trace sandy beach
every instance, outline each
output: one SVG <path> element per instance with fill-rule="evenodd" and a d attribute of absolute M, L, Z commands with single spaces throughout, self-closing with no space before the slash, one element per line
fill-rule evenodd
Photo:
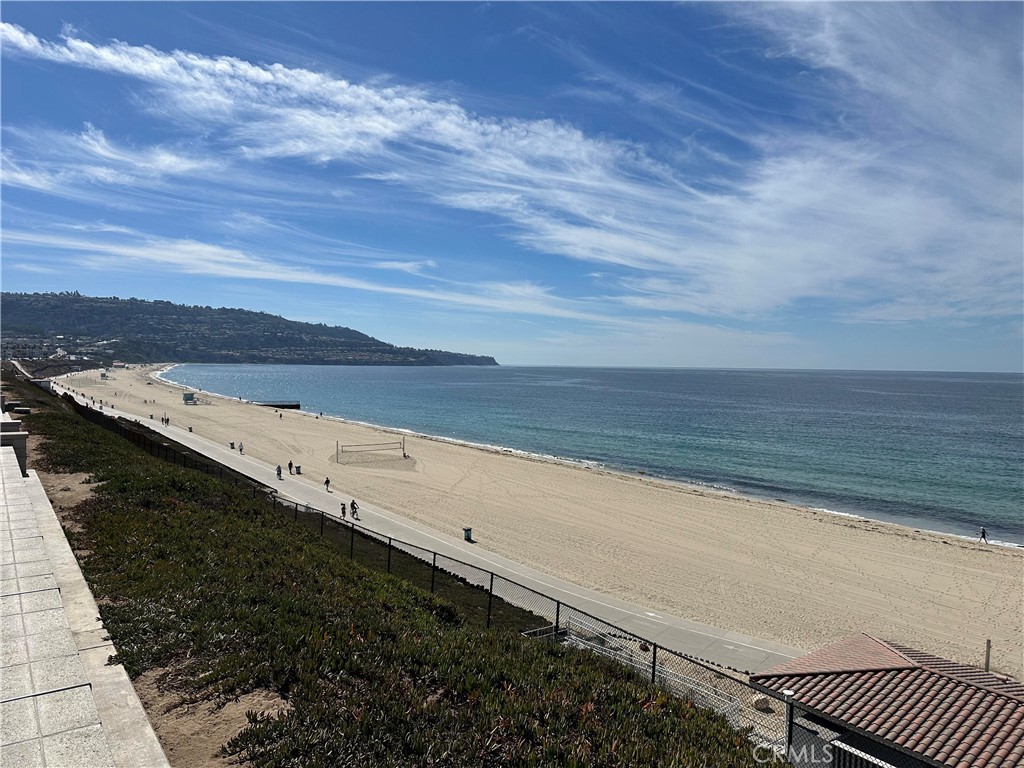
<path fill-rule="evenodd" d="M 280 411 L 202 393 L 202 404 L 185 406 L 181 388 L 153 380 L 155 366 L 112 371 L 107 381 L 92 370 L 61 382 L 145 420 L 151 415 L 219 443 L 244 442 L 246 454 L 273 466 L 291 461 L 302 466 L 304 482 L 320 487 L 328 475 L 336 492 L 458 537 L 464 526 L 472 526 L 481 547 L 550 574 L 655 610 L 810 650 L 855 632 L 867 632 L 966 663 L 983 665 L 986 639 L 992 639 L 992 669 L 1021 678 L 1024 668 L 1024 549 L 989 545 L 888 524 L 707 491 L 640 476 L 632 476 L 415 436 L 406 437 L 407 460 L 397 451 L 346 454 L 336 462 L 336 440 L 344 444 L 376 443 L 400 439 L 394 432 L 290 410 Z"/>

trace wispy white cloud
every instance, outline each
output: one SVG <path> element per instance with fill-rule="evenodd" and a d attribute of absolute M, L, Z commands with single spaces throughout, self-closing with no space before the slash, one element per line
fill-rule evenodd
<path fill-rule="evenodd" d="M 115 179 L 113 183 L 129 183 L 145 178 L 160 178 L 168 176 L 189 176 L 201 173 L 213 173 L 223 170 L 224 163 L 209 157 L 193 156 L 161 146 L 138 149 L 115 145 L 102 132 L 87 122 L 80 133 L 71 135 L 49 130 L 25 130 L 5 125 L 8 142 L 15 141 L 23 154 L 34 162 L 38 168 L 65 182 L 70 180 L 77 168 L 98 176 L 105 175 Z M 58 158 L 65 165 L 59 167 L 55 161 L 47 163 L 44 158 Z"/>
<path fill-rule="evenodd" d="M 153 147 L 142 150 L 134 150 L 113 145 L 102 132 L 90 124 L 86 124 L 85 128 L 78 138 L 80 145 L 86 154 L 119 167 L 130 167 L 141 173 L 160 176 L 167 175 L 181 175 L 222 170 L 224 164 L 205 158 L 192 157 L 161 147 Z"/>
<path fill-rule="evenodd" d="M 211 158 L 243 168 L 288 159 L 408 190 L 420 199 L 455 210 L 481 212 L 505 223 L 506 236 L 535 251 L 600 266 L 607 290 L 597 301 L 635 311 L 746 318 L 780 314 L 806 300 L 826 300 L 834 315 L 854 321 L 902 321 L 1013 317 L 1021 310 L 1021 90 L 1019 42 L 1013 34 L 993 37 L 984 12 L 929 4 L 754 5 L 729 9 L 733 18 L 769 37 L 772 54 L 798 61 L 836 105 L 832 124 L 812 130 L 803 121 L 769 116 L 741 121 L 724 93 L 702 101 L 693 82 L 635 82 L 585 57 L 578 61 L 594 70 L 589 84 L 648 107 L 678 136 L 708 129 L 746 147 L 742 164 L 692 142 L 673 155 L 613 137 L 595 137 L 562 122 L 481 116 L 425 89 L 377 83 L 355 83 L 320 72 L 113 42 L 99 45 L 70 35 L 59 42 L 44 41 L 16 26 L 2 23 L 4 52 L 133 78 L 149 87 L 140 104 L 149 114 L 205 136 L 205 147 L 125 148 L 89 127 L 66 150 L 72 170 L 26 166 L 21 157 L 4 158 L 5 182 L 51 191 L 74 174 L 94 185 L 140 184 L 215 174 Z M 428 300 L 600 322 L 600 313 L 535 281 L 485 283 L 459 293 L 419 287 L 380 285 L 316 274 L 362 290 L 396 290 Z M 171 250 L 184 260 L 225 275 L 254 277 L 253 265 L 241 251 L 178 240 Z M 436 272 L 437 264 L 415 258 L 381 258 L 378 265 L 413 277 Z M 298 268 L 260 262 L 260 278 L 302 281 L 314 277 Z M 707 162 L 723 172 L 712 177 L 694 175 Z M 700 154 L 700 163 L 676 162 L 690 150 Z"/>
<path fill-rule="evenodd" d="M 254 210 L 286 210 L 323 211 L 334 208 L 332 188 L 310 179 L 296 179 L 234 164 L 230 155 L 207 145 L 183 146 L 130 146 L 115 141 L 88 123 L 75 133 L 36 127 L 31 130 L 8 124 L 3 125 L 2 181 L 5 186 L 33 190 L 77 202 L 121 211 L 180 212 L 207 212 L 213 204 L 246 206 L 253 221 L 261 215 Z"/>
<path fill-rule="evenodd" d="M 212 157 L 203 157 L 160 146 L 135 148 L 119 145 L 109 140 L 104 133 L 87 123 L 79 133 L 72 134 L 37 128 L 30 130 L 4 125 L 5 145 L 2 160 L 3 182 L 6 186 L 27 188 L 74 200 L 86 201 L 107 199 L 113 207 L 141 207 L 150 190 L 158 190 L 165 201 L 176 192 L 176 182 L 192 183 L 201 179 L 210 179 L 224 170 L 224 163 Z"/>
<path fill-rule="evenodd" d="M 5 149 L 0 155 L 0 169 L 2 181 L 5 186 L 20 187 L 45 192 L 50 192 L 57 189 L 60 181 L 59 175 L 43 170 L 25 167 L 22 163 L 15 159 L 9 150 Z"/>
<path fill-rule="evenodd" d="M 93 223 L 56 223 L 51 225 L 53 229 L 64 230 L 68 230 L 78 232 L 103 233 L 109 233 L 129 235 L 135 234 L 134 230 L 120 225 L 112 225 L 101 221 Z"/>
<path fill-rule="evenodd" d="M 61 270 L 55 267 L 49 267 L 41 264 L 17 263 L 10 267 L 18 271 L 41 274 L 50 275 L 59 274 Z"/>
<path fill-rule="evenodd" d="M 274 226 L 266 217 L 256 214 L 244 211 L 235 211 L 223 219 L 223 225 L 230 230 L 246 233 L 260 232 L 272 229 Z"/>

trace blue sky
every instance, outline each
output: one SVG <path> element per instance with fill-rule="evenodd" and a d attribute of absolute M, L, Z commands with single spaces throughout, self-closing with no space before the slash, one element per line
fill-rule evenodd
<path fill-rule="evenodd" d="M 4 3 L 2 10 L 2 284 L 7 291 L 62 291 L 260 310 L 299 320 L 348 326 L 396 344 L 493 355 L 504 364 L 825 368 L 1021 371 L 1024 367 L 1024 119 L 1022 72 L 1023 6 L 1019 3 L 660 4 L 506 3 Z"/>

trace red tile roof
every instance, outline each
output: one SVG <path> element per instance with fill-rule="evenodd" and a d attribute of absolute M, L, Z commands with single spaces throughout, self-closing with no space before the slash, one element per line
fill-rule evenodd
<path fill-rule="evenodd" d="M 1005 768 L 1024 764 L 1024 684 L 901 645 L 860 634 L 751 677 L 752 685 L 774 694 L 792 690 L 794 704 L 801 708 L 937 765 L 952 768 Z"/>

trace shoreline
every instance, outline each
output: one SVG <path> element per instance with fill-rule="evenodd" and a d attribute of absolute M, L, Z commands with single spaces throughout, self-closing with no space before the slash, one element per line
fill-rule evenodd
<path fill-rule="evenodd" d="M 376 424 L 335 415 L 309 411 L 300 408 L 293 411 L 312 417 L 365 428 L 387 433 L 444 443 L 501 454 L 515 456 L 531 461 L 546 461 L 596 472 L 604 472 L 625 477 L 662 483 L 692 491 L 703 491 L 749 501 L 778 504 L 802 510 L 891 526 L 915 533 L 949 537 L 968 542 L 978 541 L 976 536 L 928 528 L 917 528 L 906 523 L 897 522 L 877 512 L 848 512 L 744 492 L 724 485 L 668 477 L 641 470 L 629 470 L 594 461 L 539 453 L 495 444 L 482 443 L 419 432 L 411 429 Z M 182 364 L 174 363 L 150 371 L 151 377 L 167 385 L 183 390 L 198 389 L 166 378 L 165 374 Z M 209 390 L 196 390 L 230 402 L 261 405 L 257 402 Z M 989 538 L 987 542 L 990 546 L 1024 549 L 1024 543 Z"/>
<path fill-rule="evenodd" d="M 729 493 L 668 480 L 471 445 L 299 411 L 274 409 L 203 391 L 207 404 L 184 406 L 181 392 L 192 388 L 148 376 L 166 365 L 115 372 L 115 380 L 100 380 L 98 374 L 78 373 L 64 383 L 141 419 L 166 413 L 173 428 L 192 426 L 197 434 L 218 444 L 244 440 L 246 457 L 272 467 L 292 460 L 303 467 L 302 477 L 283 480 L 319 486 L 328 475 L 341 496 L 362 499 L 382 510 L 460 539 L 463 527 L 472 527 L 479 547 L 532 568 L 643 607 L 808 650 L 863 631 L 970 664 L 983 665 L 986 638 L 993 641 L 993 669 L 1019 677 L 1023 675 L 1024 549 L 1011 546 L 987 546 L 961 537 Z M 335 443 L 379 443 L 381 435 L 405 435 L 410 459 L 404 461 L 400 452 L 353 453 L 336 462 Z"/>

